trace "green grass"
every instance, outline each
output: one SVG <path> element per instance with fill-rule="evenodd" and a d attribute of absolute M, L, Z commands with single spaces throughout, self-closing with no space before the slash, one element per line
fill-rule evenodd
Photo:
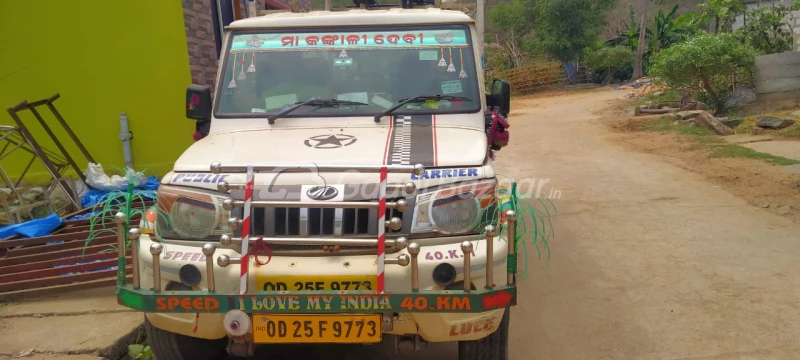
<path fill-rule="evenodd" d="M 795 160 L 760 152 L 738 145 L 728 143 L 724 140 L 701 126 L 692 126 L 681 123 L 677 125 L 673 125 L 673 120 L 663 116 L 662 118 L 649 122 L 642 127 L 642 130 L 656 132 L 670 132 L 679 134 L 685 137 L 691 141 L 695 149 L 710 151 L 712 158 L 745 158 L 761 160 L 771 164 L 780 165 L 784 166 L 789 165 L 800 164 L 800 161 Z"/>
<path fill-rule="evenodd" d="M 800 164 L 800 161 L 795 160 L 769 154 L 760 152 L 738 145 L 725 145 L 714 150 L 711 155 L 712 158 L 746 158 L 762 160 L 772 164 L 785 166 L 790 165 Z"/>

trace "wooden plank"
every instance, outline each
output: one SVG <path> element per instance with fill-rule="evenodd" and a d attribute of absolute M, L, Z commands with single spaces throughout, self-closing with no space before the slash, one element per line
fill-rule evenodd
<path fill-rule="evenodd" d="M 8 250 L 6 256 L 9 258 L 19 256 L 24 256 L 48 252 L 60 251 L 65 250 L 79 248 L 83 248 L 86 244 L 85 240 L 75 240 L 58 244 L 44 245 L 17 248 Z M 116 244 L 117 240 L 116 235 L 112 235 L 102 236 L 94 238 L 90 243 L 90 245 L 105 245 Z"/>
<path fill-rule="evenodd" d="M 69 230 L 65 230 L 63 234 L 79 232 L 82 228 L 84 232 L 91 229 L 90 223 L 90 219 L 82 219 L 80 220 L 66 221 L 49 236 L 61 234 L 63 233 L 57 232 L 67 226 Z M 8 246 L 8 240 L 21 240 L 38 239 L 36 238 L 26 238 L 15 235 L 7 238 L 0 239 L 0 248 L 7 247 L 14 247 L 19 245 L 14 245 Z M 103 225 L 106 228 L 114 229 L 116 227 L 116 223 L 111 219 L 106 218 L 104 222 L 96 222 L 94 226 L 99 230 Z M 141 220 L 141 215 L 136 214 L 131 219 L 131 223 L 138 227 L 137 221 Z"/>
<path fill-rule="evenodd" d="M 0 247 L 7 248 L 12 248 L 22 246 L 40 245 L 45 244 L 48 242 L 63 241 L 84 240 L 90 236 L 89 231 L 83 231 L 72 233 L 51 235 L 39 237 L 0 241 Z"/>
<path fill-rule="evenodd" d="M 22 246 L 42 245 L 51 242 L 61 241 L 84 240 L 88 238 L 90 234 L 90 231 L 80 231 L 72 233 L 60 234 L 31 238 L 4 240 L 0 241 L 0 248 L 12 248 Z M 96 228 L 95 232 L 102 230 L 102 228 Z M 109 227 L 105 229 L 115 229 L 115 227 Z M 109 231 L 100 236 L 107 234 L 111 234 Z M 133 227 L 137 229 L 138 225 Z"/>
<path fill-rule="evenodd" d="M 70 284 L 78 282 L 82 282 L 96 280 L 116 276 L 118 270 L 114 269 L 112 270 L 106 270 L 60 276 L 55 276 L 43 278 L 5 283 L 0 283 L 0 293 L 45 287 Z M 126 274 L 132 274 L 132 267 L 126 267 Z"/>
<path fill-rule="evenodd" d="M 50 235 L 64 234 L 68 233 L 72 233 L 91 230 L 92 226 L 88 224 L 84 225 L 73 225 L 65 227 L 59 228 Z M 107 227 L 111 226 L 112 228 L 116 228 L 116 224 L 112 222 L 106 222 L 108 223 L 96 224 L 95 227 L 101 227 L 103 224 Z"/>
<path fill-rule="evenodd" d="M 107 252 L 109 258 L 115 257 L 117 255 L 115 251 L 110 251 L 111 247 L 107 245 L 97 245 L 93 246 L 85 247 L 85 253 L 83 248 L 73 249 L 61 251 L 44 253 L 34 255 L 22 256 L 17 257 L 0 259 L 0 267 L 20 265 L 31 262 L 38 262 L 66 257 L 71 257 L 80 256 L 83 254 L 88 255 L 97 254 L 103 251 Z"/>
<path fill-rule="evenodd" d="M 56 294 L 62 294 L 70 291 L 74 291 L 91 289 L 109 287 L 109 294 L 114 294 L 116 282 L 117 281 L 116 276 L 112 277 L 78 283 L 54 286 L 50 287 L 32 289 L 16 291 L 4 293 L 0 293 L 0 301 L 14 300 Z M 130 284 L 132 277 L 128 275 L 127 279 Z"/>
<path fill-rule="evenodd" d="M 21 281 L 26 281 L 34 279 L 58 276 L 69 273 L 82 272 L 110 267 L 117 266 L 118 258 L 106 259 L 84 264 L 68 265 L 56 268 L 44 269 L 0 275 L 0 283 L 14 282 Z M 129 256 L 126 260 L 126 264 L 131 264 L 131 259 Z"/>
<path fill-rule="evenodd" d="M 59 265 L 71 265 L 80 262 L 102 260 L 116 258 L 117 254 L 114 252 L 108 252 L 104 253 L 99 253 L 82 256 L 80 255 L 44 261 L 34 262 L 8 266 L 2 266 L 2 262 L 0 262 L 0 275 L 26 271 L 31 271 L 35 270 L 52 268 Z M 130 249 L 126 252 L 129 257 L 131 253 Z"/>

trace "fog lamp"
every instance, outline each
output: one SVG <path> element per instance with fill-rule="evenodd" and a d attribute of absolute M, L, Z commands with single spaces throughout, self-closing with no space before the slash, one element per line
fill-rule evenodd
<path fill-rule="evenodd" d="M 455 280 L 456 276 L 456 270 L 454 266 L 448 263 L 441 263 L 434 268 L 433 273 L 433 279 L 435 283 L 441 286 L 445 287 L 449 285 Z"/>
<path fill-rule="evenodd" d="M 199 269 L 194 265 L 190 264 L 186 264 L 179 269 L 179 278 L 181 283 L 189 287 L 193 287 L 201 282 L 201 273 Z"/>

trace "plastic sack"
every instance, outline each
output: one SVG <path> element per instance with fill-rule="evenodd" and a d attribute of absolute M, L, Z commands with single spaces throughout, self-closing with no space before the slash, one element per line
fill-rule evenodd
<path fill-rule="evenodd" d="M 134 187 L 144 186 L 147 181 L 143 173 L 141 172 L 135 172 L 130 168 L 126 168 L 126 176 L 124 177 L 117 175 L 110 177 L 104 173 L 102 165 L 89 162 L 86 173 L 86 182 L 91 188 L 106 191 L 115 191 L 126 190 L 128 186 L 128 178 L 133 179 L 134 183 Z"/>
<path fill-rule="evenodd" d="M 45 218 L 35 219 L 19 224 L 15 224 L 0 228 L 0 239 L 7 238 L 15 235 L 19 235 L 27 238 L 44 236 L 50 234 L 62 224 L 62 219 L 58 215 L 54 213 Z"/>

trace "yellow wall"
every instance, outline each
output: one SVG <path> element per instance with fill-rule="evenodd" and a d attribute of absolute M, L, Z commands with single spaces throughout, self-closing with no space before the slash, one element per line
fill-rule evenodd
<path fill-rule="evenodd" d="M 95 159 L 111 175 L 124 166 L 121 143 L 118 139 L 120 112 L 127 112 L 134 138 L 131 143 L 134 167 L 149 174 L 161 175 L 170 170 L 176 158 L 191 144 L 195 124 L 184 116 L 185 87 L 191 83 L 181 1 L 163 0 L 112 1 L 104 0 L 0 0 L 0 110 L 0 125 L 15 125 L 5 110 L 23 100 L 33 102 L 60 92 L 61 98 L 55 102 L 56 106 Z M 44 106 L 43 115 L 84 171 L 87 162 Z M 23 120 L 43 146 L 54 151 L 58 150 L 29 111 L 23 111 Z M 18 155 L 0 161 L 10 176 L 16 178 L 31 157 Z M 25 180 L 47 179 L 44 167 L 37 161 L 31 171 L 39 175 Z"/>

